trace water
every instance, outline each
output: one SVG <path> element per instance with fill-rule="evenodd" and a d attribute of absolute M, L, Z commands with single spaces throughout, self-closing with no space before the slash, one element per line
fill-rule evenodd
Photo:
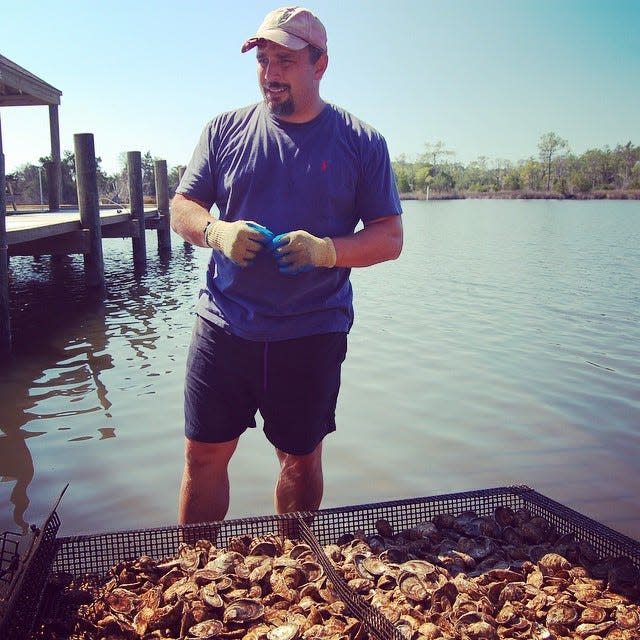
<path fill-rule="evenodd" d="M 337 413 L 338 431 L 325 440 L 325 507 L 429 495 L 522 483 L 634 538 L 640 540 L 640 323 L 640 210 L 637 202 L 486 201 L 404 202 L 405 248 L 400 260 L 353 272 L 356 312 Z M 174 525 L 182 459 L 182 384 L 195 300 L 203 277 L 207 251 L 188 247 L 176 236 L 169 262 L 156 256 L 154 232 L 148 232 L 148 267 L 142 274 L 133 269 L 130 240 L 105 241 L 106 301 L 91 301 L 82 282 L 82 259 L 16 258 L 11 261 L 12 318 L 16 345 L 14 359 L 0 377 L 0 532 L 42 522 L 65 484 L 70 484 L 58 510 L 63 535 Z M 244 435 L 231 465 L 231 518 L 272 513 L 272 492 L 277 470 L 275 455 L 258 428 Z"/>

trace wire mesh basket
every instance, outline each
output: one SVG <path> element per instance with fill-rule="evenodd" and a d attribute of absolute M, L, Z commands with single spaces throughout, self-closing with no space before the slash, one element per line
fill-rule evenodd
<path fill-rule="evenodd" d="M 23 534 L 10 531 L 5 531 L 0 538 L 0 596 L 4 598 L 10 584 L 18 568 L 20 556 L 18 550 Z"/>
<path fill-rule="evenodd" d="M 59 575 L 90 578 L 97 584 L 106 581 L 109 569 L 123 560 L 134 560 L 144 555 L 157 559 L 174 557 L 181 543 L 205 539 L 213 541 L 218 548 L 224 548 L 237 536 L 262 536 L 273 534 L 303 540 L 310 546 L 329 579 L 352 615 L 360 621 L 369 636 L 381 640 L 400 640 L 404 637 L 391 621 L 352 590 L 335 568 L 323 548 L 354 531 L 364 535 L 376 533 L 376 523 L 382 519 L 396 530 L 410 529 L 441 514 L 460 514 L 471 510 L 479 515 L 492 515 L 498 507 L 510 507 L 514 510 L 524 509 L 547 520 L 559 534 L 572 534 L 576 539 L 589 543 L 600 557 L 625 557 L 640 570 L 640 543 L 548 498 L 525 486 L 512 486 L 435 496 L 334 508 L 310 512 L 232 520 L 206 524 L 135 530 L 61 538 L 56 541 L 54 554 L 48 567 L 34 567 L 31 580 L 41 593 L 46 586 L 38 623 L 56 616 L 73 616 L 73 602 L 67 598 L 65 582 L 56 580 Z M 21 635 L 1 635 L 8 639 L 29 637 L 31 626 L 22 621 Z M 34 601 L 25 588 L 19 603 L 19 609 Z"/>
<path fill-rule="evenodd" d="M 57 546 L 56 537 L 60 524 L 60 519 L 56 511 L 65 487 L 50 513 L 40 528 L 32 526 L 27 535 L 30 539 L 24 540 L 22 534 L 7 533 L 3 538 L 2 555 L 3 578 L 6 579 L 0 598 L 0 639 L 5 640 L 24 640 L 32 630 L 39 610 Z M 26 551 L 21 554 L 18 548 L 25 542 Z"/>
<path fill-rule="evenodd" d="M 409 529 L 438 515 L 447 513 L 456 514 L 472 511 L 479 515 L 491 516 L 499 506 L 508 506 L 515 510 L 527 508 L 532 514 L 545 518 L 559 534 L 573 533 L 577 539 L 591 544 L 601 558 L 623 556 L 628 558 L 640 568 L 640 543 L 541 494 L 527 486 L 507 486 L 473 491 L 327 509 L 316 512 L 310 528 L 322 544 L 327 544 L 343 534 L 359 531 L 369 534 L 375 532 L 375 523 L 381 518 L 386 520 L 397 530 Z"/>

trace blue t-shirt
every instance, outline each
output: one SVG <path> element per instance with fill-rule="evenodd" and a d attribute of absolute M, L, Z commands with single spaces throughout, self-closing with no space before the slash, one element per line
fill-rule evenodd
<path fill-rule="evenodd" d="M 301 229 L 320 237 L 336 237 L 352 234 L 359 222 L 402 213 L 385 140 L 378 132 L 342 109 L 328 104 L 313 121 L 301 124 L 286 123 L 273 116 L 266 105 L 262 103 L 216 116 L 205 128 L 176 192 L 218 208 L 220 220 L 252 220 L 268 228 L 275 234 Z M 280 274 L 275 260 L 268 250 L 262 250 L 249 267 L 240 267 L 217 251 L 212 252 L 206 282 L 197 305 L 198 314 L 246 339 L 272 341 L 330 332 L 348 332 L 353 322 L 352 291 L 347 268 L 318 268 L 294 275 Z"/>

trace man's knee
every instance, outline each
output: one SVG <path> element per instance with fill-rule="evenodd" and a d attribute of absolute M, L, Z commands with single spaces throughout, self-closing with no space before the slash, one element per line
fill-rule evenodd
<path fill-rule="evenodd" d="M 185 464 L 189 466 L 199 466 L 227 464 L 236 449 L 238 439 L 222 443 L 209 443 L 186 439 L 184 452 L 185 460 Z"/>
<path fill-rule="evenodd" d="M 313 451 L 308 454 L 302 455 L 296 455 L 287 453 L 280 450 L 276 449 L 282 472 L 287 471 L 292 474 L 306 474 L 321 469 L 322 463 L 322 442 Z"/>

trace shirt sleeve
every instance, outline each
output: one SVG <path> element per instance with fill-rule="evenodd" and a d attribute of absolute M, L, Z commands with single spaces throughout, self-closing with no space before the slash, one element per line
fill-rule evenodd
<path fill-rule="evenodd" d="M 216 193 L 213 161 L 212 136 L 213 123 L 209 122 L 204 129 L 194 150 L 190 161 L 175 192 L 191 197 L 201 202 L 206 203 L 211 207 L 216 199 Z"/>
<path fill-rule="evenodd" d="M 402 211 L 399 195 L 393 172 L 386 142 L 382 136 L 378 134 L 371 139 L 370 143 L 363 153 L 362 168 L 356 198 L 356 211 L 364 223 L 378 218 L 393 215 L 400 215 Z"/>

